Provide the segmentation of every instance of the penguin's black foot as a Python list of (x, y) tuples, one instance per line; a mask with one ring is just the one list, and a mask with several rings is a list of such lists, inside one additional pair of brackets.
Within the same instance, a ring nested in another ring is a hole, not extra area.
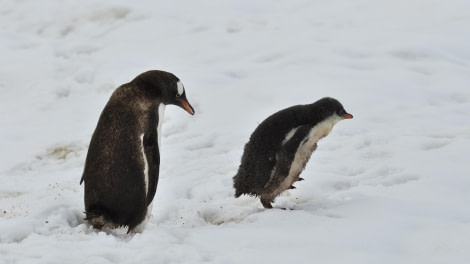
[(297, 181), (303, 181), (304, 179), (299, 177)]
[(271, 203), (272, 203), (272, 200), (270, 199), (262, 198), (260, 199), (262, 204), (264, 208), (268, 209), (272, 209), (273, 207)]

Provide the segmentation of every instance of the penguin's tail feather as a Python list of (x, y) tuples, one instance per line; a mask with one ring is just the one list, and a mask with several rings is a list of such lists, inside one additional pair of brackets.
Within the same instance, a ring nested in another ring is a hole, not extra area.
[(235, 190), (235, 198), (237, 198), (241, 196), (242, 195), (246, 194), (251, 196), (254, 195), (258, 195), (250, 191), (250, 187), (248, 185), (246, 181), (246, 177), (239, 173), (233, 177), (233, 186)]
[(114, 228), (118, 226), (112, 221), (107, 212), (107, 211), (102, 208), (98, 207), (95, 207), (91, 209), (84, 212), (86, 216), (85, 219), (93, 228), (101, 230), (103, 227), (107, 227)]
[(235, 190), (235, 196), (234, 194), (235, 198), (241, 197), (240, 196), (244, 193), (241, 190), (239, 175), (240, 174), (236, 174), (233, 178), (233, 186)]

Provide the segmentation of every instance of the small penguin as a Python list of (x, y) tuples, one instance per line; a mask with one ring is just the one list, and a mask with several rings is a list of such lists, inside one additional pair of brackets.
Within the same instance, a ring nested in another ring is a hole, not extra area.
[(354, 118), (351, 114), (347, 113), (339, 101), (332, 98), (323, 98), (312, 104), (304, 105), (296, 105), (280, 111), (268, 117), (254, 131), (245, 147), (237, 174), (233, 178), (236, 198), (244, 194), (253, 195), (259, 197), (263, 206), (271, 209), (275, 198), (286, 189), (294, 189), (293, 182), (304, 180), (299, 177), (311, 155), (316, 150), (318, 141), (329, 134), (335, 124), (340, 120)]
[(139, 75), (130, 82), (122, 85), (114, 91), (101, 114), (96, 128), (91, 139), (80, 184), (84, 182), (84, 194), (86, 219), (90, 225), (97, 229), (105, 228), (128, 227), (128, 233), (145, 221), (146, 216), (150, 214), (152, 201), (156, 192), (159, 175), (160, 159), (160, 141), (165, 105), (171, 104), (179, 106), (193, 116), (194, 110), (187, 99), (184, 87), (180, 80), (171, 73), (157, 70), (152, 70)]

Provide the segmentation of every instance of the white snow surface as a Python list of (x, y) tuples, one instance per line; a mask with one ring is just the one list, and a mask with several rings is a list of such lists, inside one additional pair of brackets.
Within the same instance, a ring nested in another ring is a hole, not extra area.
[[(188, 1), (142, 1), (2, 0), (0, 6), (0, 263), (406, 263), (470, 263), (470, 0), (405, 0), (390, 1), (370, 0)], [(167, 106), (163, 126), (160, 178), (151, 217), (142, 233), (124, 234), (118, 230), (96, 231), (84, 222), (83, 185), (79, 185), (89, 142), (103, 108), (115, 88), (150, 69), (171, 71), (184, 83), (188, 99), (195, 109), (194, 117), (176, 106)], [(273, 203), (277, 209), (265, 210), (257, 198), (246, 196), (235, 199), (231, 180), (238, 168), (244, 145), (257, 125), (272, 113), (293, 105), (310, 103), (326, 96), (337, 98), (355, 119), (340, 121), (320, 144), (301, 175), (305, 180), (296, 184), (297, 189), (286, 191)]]

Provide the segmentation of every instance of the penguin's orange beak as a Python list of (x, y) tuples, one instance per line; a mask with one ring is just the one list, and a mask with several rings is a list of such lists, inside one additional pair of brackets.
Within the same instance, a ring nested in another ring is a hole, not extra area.
[(189, 103), (187, 100), (183, 99), (177, 99), (179, 100), (181, 104), (183, 109), (187, 111), (189, 114), (194, 115), (194, 113), (195, 113), (193, 108)]
[(352, 119), (353, 117), (354, 116), (348, 113), (346, 113), (342, 115), (344, 117), (342, 118), (348, 119)]

